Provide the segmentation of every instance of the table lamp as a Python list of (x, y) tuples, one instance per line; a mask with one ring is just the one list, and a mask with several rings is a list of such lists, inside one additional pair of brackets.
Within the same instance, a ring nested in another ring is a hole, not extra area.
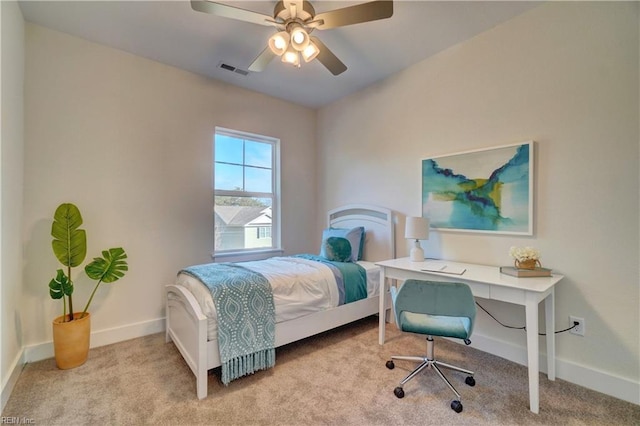
[(427, 218), (421, 217), (406, 217), (405, 234), (406, 239), (415, 239), (414, 246), (410, 251), (410, 260), (412, 261), (419, 262), (424, 260), (424, 252), (420, 245), (419, 240), (427, 240), (429, 233), (429, 222)]

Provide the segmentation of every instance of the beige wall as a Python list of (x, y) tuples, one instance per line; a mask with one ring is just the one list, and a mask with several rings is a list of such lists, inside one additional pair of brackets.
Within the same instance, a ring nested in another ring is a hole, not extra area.
[[(83, 215), (88, 241), (88, 259), (108, 247), (123, 246), (128, 253), (129, 271), (124, 279), (112, 285), (103, 285), (92, 304), (92, 332), (99, 334), (118, 327), (138, 327), (134, 335), (155, 328), (164, 316), (164, 285), (172, 282), (178, 269), (191, 264), (209, 262), (213, 244), (212, 187), (212, 142), (215, 125), (280, 138), (281, 142), (283, 206), (283, 247), (287, 253), (304, 251), (312, 237), (315, 220), (315, 111), (210, 80), (206, 78), (31, 24), (27, 24), (26, 102), (24, 226), (26, 240), (23, 327), (25, 345), (37, 345), (51, 341), (51, 320), (62, 312), (62, 305), (48, 297), (47, 284), (58, 266), (51, 249), (50, 229), (53, 212), (59, 203), (68, 201), (77, 204)], [(74, 304), (81, 309), (92, 287), (78, 268)], [(283, 115), (289, 118), (288, 126), (281, 126)]]
[[(531, 238), (433, 232), (424, 245), (427, 256), (494, 265), (511, 264), (507, 249), (513, 245), (532, 245), (541, 249), (543, 265), (567, 275), (556, 290), (556, 330), (567, 327), (569, 314), (586, 319), (585, 338), (565, 333), (557, 336), (558, 375), (579, 382), (574, 366), (619, 377), (636, 395), (626, 395), (639, 403), (638, 386), (640, 377), (639, 218), (639, 154), (638, 3), (550, 2), (319, 111), (320, 202), (319, 212), (347, 202), (368, 202), (390, 207), (400, 214), (397, 236), (398, 256), (407, 255), (407, 243), (403, 238), (404, 215), (421, 214), (421, 158), (529, 140), (537, 141), (535, 235)], [(480, 311), (476, 333), (489, 341), (521, 349), (525, 346), (525, 332), (504, 329)], [(488, 300), (483, 305), (507, 324), (523, 325), (524, 309)]]
[(1, 409), (8, 399), (11, 388), (18, 375), (22, 344), (20, 315), (23, 311), (21, 285), (23, 277), (22, 268), (22, 243), (21, 224), (23, 209), (23, 119), (24, 45), (24, 22), (16, 1), (1, 1), (0, 5), (1, 25), (1, 87), (0, 188), (0, 241), (0, 383), (2, 394)]

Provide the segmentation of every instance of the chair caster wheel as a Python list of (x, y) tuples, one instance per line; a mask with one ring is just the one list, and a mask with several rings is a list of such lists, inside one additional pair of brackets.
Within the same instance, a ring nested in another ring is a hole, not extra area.
[(397, 387), (394, 389), (394, 393), (397, 398), (402, 398), (406, 395), (405, 394), (402, 387)]
[(470, 376), (468, 376), (467, 378), (466, 376), (465, 383), (468, 385), (472, 387), (475, 386), (476, 383), (474, 377)]
[(386, 362), (386, 367), (389, 369), (394, 369), (395, 365), (393, 361), (391, 360), (390, 360)]
[(456, 400), (453, 400), (451, 403), (451, 409), (458, 413), (462, 412), (463, 408), (463, 407), (460, 401)]

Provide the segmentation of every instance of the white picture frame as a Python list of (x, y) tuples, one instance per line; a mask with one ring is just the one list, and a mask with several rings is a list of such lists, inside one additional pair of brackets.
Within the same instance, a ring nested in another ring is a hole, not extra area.
[(491, 234), (533, 235), (534, 173), (534, 141), (528, 141), (520, 143), (468, 151), (422, 159), (422, 215), (429, 218), (431, 228), (440, 231), (486, 233)]

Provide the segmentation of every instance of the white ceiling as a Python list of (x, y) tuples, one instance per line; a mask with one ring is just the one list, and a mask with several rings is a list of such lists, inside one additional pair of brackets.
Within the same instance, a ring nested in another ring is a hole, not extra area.
[[(189, 0), (171, 1), (19, 1), (25, 20), (56, 30), (232, 84), (313, 108), (321, 107), (491, 28), (536, 6), (539, 2), (513, 1), (394, 1), (394, 16), (388, 19), (314, 32), (349, 68), (338, 76), (334, 76), (317, 61), (303, 63), (298, 69), (274, 59), (265, 71), (244, 76), (217, 67), (221, 62), (246, 70), (265, 46), (273, 28), (197, 12), (191, 8)], [(227, 1), (221, 2), (272, 16), (276, 1)], [(364, 2), (318, 1), (311, 1), (317, 13)]]

